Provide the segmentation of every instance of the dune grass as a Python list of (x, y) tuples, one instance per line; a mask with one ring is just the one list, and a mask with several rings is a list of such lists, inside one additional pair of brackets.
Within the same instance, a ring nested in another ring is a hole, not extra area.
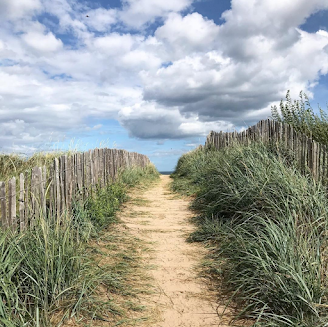
[[(108, 293), (115, 292), (119, 288), (123, 289), (121, 278), (124, 272), (111, 265), (100, 265), (90, 246), (94, 239), (99, 237), (101, 231), (117, 221), (115, 214), (123, 202), (127, 200), (129, 187), (155, 179), (159, 175), (153, 166), (144, 168), (132, 168), (121, 171), (116, 182), (102, 189), (96, 189), (92, 196), (83, 204), (75, 203), (69, 216), (63, 217), (61, 224), (55, 223), (50, 219), (42, 217), (34, 229), (20, 234), (12, 234), (8, 231), (0, 231), (0, 325), (8, 327), (17, 326), (57, 326), (63, 319), (80, 316), (92, 319), (101, 319), (104, 311), (119, 314), (119, 308), (111, 301), (98, 301), (96, 296), (99, 292), (99, 288)], [(17, 158), (15, 163), (17, 172), (28, 167), (26, 162), (20, 163)], [(47, 162), (47, 158), (39, 159), (40, 163), (30, 162), (32, 166)], [(7, 172), (3, 172), (3, 176), (9, 176)]]
[(13, 154), (0, 154), (0, 181), (6, 181), (15, 176), (19, 176), (20, 173), (24, 173), (31, 170), (34, 167), (50, 166), (55, 158), (57, 158), (62, 155), (67, 155), (74, 152), (73, 151), (67, 152), (54, 151), (56, 152), (40, 152), (36, 153), (29, 157)]
[(249, 319), (254, 322), (254, 326), (327, 326), (328, 321), (327, 284), (326, 278), (327, 258), (326, 254), (327, 240), (328, 202), (326, 188), (313, 180), (310, 174), (302, 175), (289, 152), (285, 150), (257, 143), (249, 146), (236, 146), (219, 151), (209, 150), (197, 150), (187, 154), (180, 159), (173, 177), (172, 189), (184, 193), (192, 192), (195, 196), (191, 206), (200, 213), (195, 219), (199, 229), (190, 236), (190, 241), (201, 241), (211, 245), (214, 263), (211, 268), (212, 274), (220, 283), (221, 291), (227, 296), (226, 303), (234, 303), (238, 312), (236, 317)]

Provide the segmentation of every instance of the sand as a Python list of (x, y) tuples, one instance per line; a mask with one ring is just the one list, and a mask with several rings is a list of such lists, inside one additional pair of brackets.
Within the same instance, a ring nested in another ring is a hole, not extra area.
[(186, 241), (187, 237), (195, 228), (189, 220), (194, 215), (189, 209), (189, 201), (178, 197), (171, 192), (168, 186), (170, 182), (169, 176), (162, 175), (159, 182), (141, 194), (134, 194), (138, 201), (132, 202), (126, 209), (135, 213), (129, 215), (123, 210), (121, 217), (130, 232), (150, 244), (151, 254), (147, 259), (155, 268), (149, 271), (153, 278), (155, 292), (147, 301), (147, 305), (153, 306), (154, 310), (157, 314), (157, 323), (151, 325), (157, 327), (195, 327), (225, 326), (229, 325), (218, 316), (217, 312), (221, 312), (225, 309), (218, 306), (215, 292), (209, 290), (204, 280), (200, 278), (197, 270), (207, 251), (202, 244), (190, 243)]

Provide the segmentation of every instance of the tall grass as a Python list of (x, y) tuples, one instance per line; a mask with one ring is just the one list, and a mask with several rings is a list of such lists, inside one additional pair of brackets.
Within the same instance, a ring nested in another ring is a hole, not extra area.
[[(11, 234), (10, 232), (0, 231), (0, 325), (8, 327), (17, 326), (50, 326), (57, 325), (61, 320), (78, 314), (95, 316), (99, 310), (93, 302), (94, 295), (98, 287), (106, 288), (109, 292), (115, 288), (117, 283), (114, 277), (116, 273), (99, 266), (88, 249), (88, 242), (92, 237), (96, 237), (101, 230), (117, 221), (115, 214), (121, 205), (127, 198), (127, 192), (130, 186), (156, 178), (158, 172), (153, 168), (148, 167), (143, 170), (139, 168), (128, 169), (121, 172), (116, 182), (103, 189), (96, 189), (92, 196), (84, 204), (74, 203), (70, 216), (63, 218), (61, 224), (53, 223), (53, 220), (42, 217), (34, 229), (20, 234)], [(129, 176), (129, 183), (127, 183), (124, 176)]]
[(209, 242), (214, 245), (213, 256), (216, 263), (213, 271), (219, 276), (222, 288), (238, 308), (239, 316), (251, 319), (256, 326), (326, 326), (328, 322), (327, 315), (327, 284), (325, 278), (326, 259), (328, 202), (326, 188), (313, 180), (310, 174), (303, 176), (286, 152), (267, 148), (262, 144), (253, 144), (249, 146), (236, 146), (219, 151), (198, 150), (188, 154), (179, 161), (174, 177), (173, 188), (182, 192), (190, 186), (196, 195), (192, 204), (200, 213), (197, 221), (199, 229), (191, 235), (190, 240)]
[(32, 167), (37, 167), (48, 166), (53, 163), (53, 160), (63, 154), (67, 154), (67, 152), (60, 152), (42, 152), (36, 153), (30, 157), (25, 157), (20, 155), (12, 154), (0, 154), (0, 181), (6, 181), (10, 178), (14, 176), (19, 176), (20, 173), (24, 173), (27, 171), (31, 171)]
[(51, 315), (54, 311), (65, 307), (65, 311), (77, 310), (76, 306), (79, 297), (88, 294), (91, 288), (85, 286), (86, 281), (85, 277), (90, 265), (90, 260), (84, 254), (85, 244), (80, 242), (72, 223), (68, 222), (63, 226), (57, 227), (44, 220), (34, 230), (28, 231), (21, 235), (14, 235), (2, 231), (0, 239), (0, 273), (1, 277), (0, 296), (1, 300), (0, 319), (4, 326), (50, 326)]

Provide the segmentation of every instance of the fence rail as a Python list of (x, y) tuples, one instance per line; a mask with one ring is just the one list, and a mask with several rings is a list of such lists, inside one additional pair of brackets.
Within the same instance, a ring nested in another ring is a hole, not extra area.
[(291, 125), (267, 119), (268, 120), (262, 120), (258, 123), (239, 133), (235, 132), (210, 132), (205, 143), (205, 147), (213, 147), (217, 149), (221, 149), (225, 147), (233, 145), (237, 142), (243, 144), (249, 144), (255, 141), (261, 141), (265, 143), (270, 142), (282, 142), (286, 147), (292, 151), (302, 170), (304, 173), (309, 168), (316, 180), (328, 179), (328, 151), (327, 146), (321, 144), (315, 141), (310, 137), (296, 131)]
[(149, 157), (134, 152), (130, 152), (123, 150), (109, 149), (108, 148), (91, 150), (87, 152), (73, 154), (69, 156), (64, 155), (54, 160), (50, 168), (42, 167), (35, 167), (30, 171), (24, 174), (20, 174), (18, 184), (15, 177), (11, 178), (8, 182), (0, 182), (0, 216), (1, 227), (5, 229), (9, 228), (13, 231), (22, 231), (35, 225), (39, 218), (44, 217), (51, 217), (59, 221), (64, 213), (71, 209), (73, 200), (85, 201), (90, 195), (95, 186), (103, 187), (115, 181), (119, 169), (136, 166), (143, 167), (147, 166), (150, 162)]

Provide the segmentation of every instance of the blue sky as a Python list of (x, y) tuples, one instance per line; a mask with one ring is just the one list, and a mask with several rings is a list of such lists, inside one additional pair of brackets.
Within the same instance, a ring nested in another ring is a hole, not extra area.
[(62, 0), (0, 0), (0, 151), (28, 154), (40, 150), (75, 147), (82, 150), (104, 145), (147, 154), (161, 171), (172, 171), (180, 155), (203, 143), (210, 130), (239, 130), (269, 116), (271, 106), (279, 103), (289, 89), (295, 99), (302, 89), (309, 95), (314, 109), (319, 104), (326, 109), (328, 82), (328, 2), (324, 0), (189, 0), (104, 0), (94, 1)]

